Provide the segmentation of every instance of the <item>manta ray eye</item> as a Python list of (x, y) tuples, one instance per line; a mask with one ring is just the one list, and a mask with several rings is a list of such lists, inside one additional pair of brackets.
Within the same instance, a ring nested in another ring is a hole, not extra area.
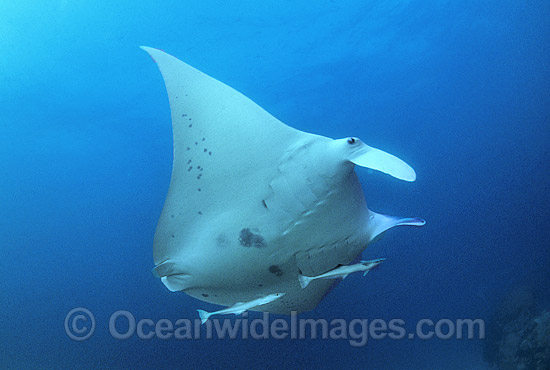
[(354, 144), (356, 142), (355, 138), (351, 137), (349, 138), (348, 138), (347, 142), (349, 142), (347, 143), (351, 145)]

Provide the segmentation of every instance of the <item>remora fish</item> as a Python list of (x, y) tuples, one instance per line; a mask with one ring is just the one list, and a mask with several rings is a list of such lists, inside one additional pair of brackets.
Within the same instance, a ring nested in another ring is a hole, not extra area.
[(330, 279), (341, 278), (343, 279), (349, 275), (350, 273), (364, 271), (363, 277), (373, 268), (380, 264), (385, 258), (378, 259), (369, 261), (362, 261), (359, 263), (351, 265), (341, 266), (320, 275), (311, 277), (302, 275), (299, 275), (299, 281), (302, 288), (307, 287), (311, 281), (318, 279)]
[(280, 298), (286, 294), (284, 293), (275, 293), (247, 302), (238, 302), (232, 306), (218, 311), (213, 312), (209, 312), (199, 309), (197, 310), (201, 319), (201, 323), (204, 324), (208, 319), (211, 315), (222, 314), (232, 314), (239, 315), (248, 310), (252, 308), (270, 303)]

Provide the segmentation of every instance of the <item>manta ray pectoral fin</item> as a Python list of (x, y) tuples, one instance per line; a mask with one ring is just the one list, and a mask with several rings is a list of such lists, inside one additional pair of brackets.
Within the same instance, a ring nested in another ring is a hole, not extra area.
[(311, 277), (305, 276), (300, 274), (298, 277), (300, 285), (302, 289), (306, 288), (313, 279)]
[(380, 171), (401, 180), (412, 182), (416, 180), (416, 174), (413, 168), (402, 160), (395, 156), (378, 149), (369, 146), (361, 142), (361, 148), (356, 151), (347, 159), (356, 165)]
[[(250, 204), (257, 204), (261, 212), (272, 206), (286, 218), (287, 205), (294, 205), (285, 194), (276, 194), (275, 200), (271, 202), (264, 197), (268, 183), (279, 173), (279, 167), (291, 150), (301, 143), (313, 140), (323, 140), (317, 135), (309, 134), (287, 126), (238, 91), (164, 52), (150, 47), (142, 47), (155, 61), (165, 82), (171, 112), (173, 141), (172, 175), (166, 200), (156, 229), (153, 250), (154, 260), (158, 263), (183, 256), (191, 263), (190, 255), (201, 257), (208, 253), (206, 248), (195, 247), (191, 235), (211, 233), (214, 224), (221, 229), (227, 226), (218, 225), (218, 216), (246, 207), (247, 211), (239, 212), (243, 220), (256, 217), (249, 214), (253, 208)], [(263, 247), (263, 237), (250, 234), (253, 238), (251, 246)], [(221, 231), (215, 245), (221, 245), (227, 236)], [(278, 221), (268, 228), (287, 228), (282, 222)], [(291, 186), (286, 186), (291, 191), (295, 189)], [(249, 227), (243, 223), (243, 230)], [(299, 214), (304, 210), (297, 208)]]
[(204, 324), (208, 319), (211, 314), (212, 313), (207, 312), (203, 310), (197, 309), (197, 311), (201, 320), (201, 324)]
[(426, 221), (424, 219), (416, 217), (414, 218), (408, 218), (389, 216), (377, 213), (370, 211), (368, 226), (368, 232), (370, 236), (369, 244), (380, 239), (385, 231), (396, 226), (408, 225), (411, 226), (421, 226), (425, 225)]

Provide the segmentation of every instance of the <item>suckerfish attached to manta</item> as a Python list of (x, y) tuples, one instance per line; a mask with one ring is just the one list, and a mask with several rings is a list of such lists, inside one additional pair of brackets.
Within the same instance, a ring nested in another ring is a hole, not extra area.
[(209, 312), (199, 309), (197, 310), (201, 319), (201, 323), (204, 324), (208, 319), (211, 315), (224, 314), (232, 314), (239, 315), (248, 310), (252, 308), (270, 303), (280, 298), (286, 294), (284, 293), (275, 293), (247, 302), (238, 302), (232, 306), (228, 307), (228, 308), (213, 312)]
[(368, 261), (359, 261), (361, 262), (356, 264), (350, 265), (340, 266), (323, 274), (316, 276), (310, 277), (299, 274), (299, 281), (302, 288), (306, 288), (311, 281), (319, 279), (332, 279), (341, 278), (343, 279), (349, 275), (350, 273), (363, 271), (364, 272), (363, 276), (365, 276), (370, 270), (378, 265), (386, 259), (384, 258)]

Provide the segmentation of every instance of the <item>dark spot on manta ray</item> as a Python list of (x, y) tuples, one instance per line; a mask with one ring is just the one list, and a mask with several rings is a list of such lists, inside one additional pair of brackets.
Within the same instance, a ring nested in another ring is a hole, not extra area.
[(190, 121), (193, 119), (189, 118)]
[(263, 287), (263, 284), (258, 284), (258, 287)]
[(173, 238), (175, 238), (175, 235), (173, 234), (170, 236)]
[(182, 117), (186, 117), (188, 115), (186, 114), (182, 114)]
[(190, 164), (192, 161), (190, 158), (187, 163), (188, 164)]
[(197, 178), (199, 181), (202, 176), (202, 174), (199, 174), (197, 177)]
[(200, 215), (204, 214), (200, 211), (197, 213)]
[(207, 149), (206, 148), (202, 151), (207, 152)]
[(191, 170), (193, 167), (194, 166), (190, 166), (188, 169), (188, 172), (191, 171)]
[(279, 266), (276, 265), (272, 265), (269, 267), (269, 271), (274, 274), (278, 277), (282, 276), (283, 274), (283, 272)]
[(226, 236), (223, 234), (219, 234), (216, 238), (216, 242), (219, 248), (220, 247), (224, 247), (228, 245), (228, 241)]
[(201, 190), (201, 188), (198, 188), (199, 193)]
[(212, 155), (212, 152), (210, 150), (209, 155)]
[(187, 147), (188, 152), (190, 149), (190, 147)]
[(239, 240), (240, 244), (246, 247), (262, 248), (267, 246), (266, 245), (265, 240), (261, 235), (252, 233), (249, 228), (246, 228), (242, 229), (239, 235)]
[(189, 124), (188, 127), (191, 128), (192, 126), (192, 124)]
[(195, 142), (195, 145), (198, 145), (198, 142)]
[(268, 208), (268, 207), (265, 201), (266, 200), (262, 200), (263, 205), (267, 210)]
[(205, 293), (202, 293), (203, 298), (204, 297), (208, 297), (209, 295)]
[(203, 136), (202, 141), (205, 141), (205, 138)]
[(175, 217), (172, 213), (171, 217), (174, 218)]

